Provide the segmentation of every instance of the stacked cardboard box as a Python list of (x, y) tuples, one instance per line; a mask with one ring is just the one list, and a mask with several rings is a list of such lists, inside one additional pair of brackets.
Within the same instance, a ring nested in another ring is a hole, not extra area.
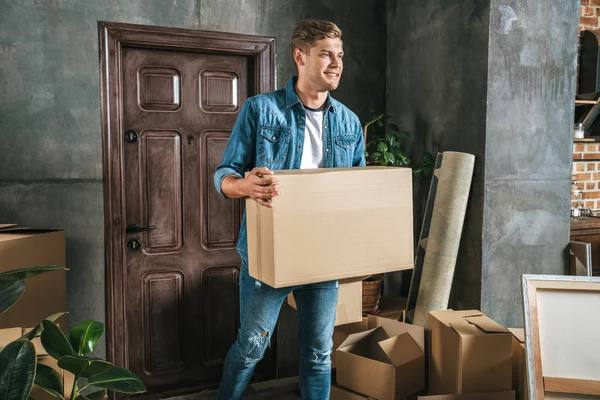
[[(36, 351), (38, 364), (46, 365), (56, 370), (63, 381), (63, 396), (66, 400), (70, 400), (71, 390), (74, 380), (73, 374), (58, 367), (57, 360), (48, 355), (41, 342), (39, 337), (31, 341), (33, 342)], [(4, 329), (0, 329), (0, 350), (10, 343), (18, 339), (23, 335), (31, 330), (30, 328), (8, 328)], [(55, 398), (36, 385), (34, 385), (29, 397), (39, 400), (55, 400)]]
[(490, 396), (490, 392), (497, 396), (504, 396), (496, 392), (508, 392), (503, 395), (514, 399), (512, 368), (512, 349), (513, 335), (506, 329), (489, 318), (482, 312), (476, 310), (462, 311), (444, 310), (429, 313), (428, 324), (430, 329), (431, 341), (428, 391), (429, 395), (458, 395), (472, 393), (481, 396)]
[[(37, 266), (52, 265), (65, 266), (65, 235), (64, 231), (19, 228), (10, 224), (0, 225), (0, 272)], [(23, 295), (16, 304), (0, 316), (0, 328), (36, 326), (45, 318), (56, 313), (66, 311), (66, 275), (64, 270), (58, 270), (33, 277), (26, 280), (26, 289)], [(64, 316), (57, 321), (61, 326), (66, 327), (66, 317)]]
[[(0, 315), (0, 332), (0, 349), (20, 337), (29, 330), (22, 327), (35, 327), (45, 318), (57, 313), (66, 311), (66, 275), (64, 270), (49, 272), (27, 279), (25, 292), (17, 302), (7, 311)], [(37, 229), (17, 227), (13, 224), (0, 224), (0, 272), (5, 272), (17, 269), (51, 265), (65, 266), (65, 231), (42, 229)], [(63, 379), (65, 386), (64, 398), (69, 399), (73, 380), (73, 375), (59, 368), (56, 361), (47, 354), (39, 339), (33, 341), (36, 350), (38, 363), (50, 366), (56, 370)], [(30, 396), (38, 400), (55, 399), (35, 385)], [(66, 327), (66, 315), (56, 321), (62, 328)]]

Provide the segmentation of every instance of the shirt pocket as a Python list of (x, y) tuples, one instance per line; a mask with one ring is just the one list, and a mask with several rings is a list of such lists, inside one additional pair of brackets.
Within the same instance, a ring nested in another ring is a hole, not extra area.
[(257, 154), (259, 159), (265, 163), (273, 165), (274, 164), (282, 164), (286, 161), (291, 133), (290, 128), (281, 127), (263, 126), (259, 128), (258, 143), (258, 149)]
[(350, 167), (353, 165), (353, 161), (356, 144), (356, 140), (354, 136), (344, 135), (340, 135), (335, 137), (334, 141), (335, 145), (335, 149), (336, 167)]

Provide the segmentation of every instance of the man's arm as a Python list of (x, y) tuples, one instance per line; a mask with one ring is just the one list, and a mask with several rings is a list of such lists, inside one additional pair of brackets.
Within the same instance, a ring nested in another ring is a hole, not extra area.
[[(251, 100), (249, 99), (244, 104), (237, 119), (224, 153), (222, 161), (214, 175), (214, 185), (219, 194), (228, 198), (235, 198), (250, 197), (264, 206), (271, 206), (269, 199), (278, 194), (277, 180), (267, 168), (254, 168), (256, 141), (256, 120), (252, 108)], [(245, 178), (243, 173), (251, 169), (250, 173)]]
[(363, 131), (359, 118), (355, 116), (355, 128), (356, 140), (355, 149), (353, 157), (353, 162), (352, 166), (366, 166), (365, 151)]

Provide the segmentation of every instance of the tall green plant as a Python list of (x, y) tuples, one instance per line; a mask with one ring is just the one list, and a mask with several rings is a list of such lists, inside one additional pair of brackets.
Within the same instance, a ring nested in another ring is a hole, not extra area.
[[(104, 327), (100, 322), (88, 320), (73, 326), (68, 339), (54, 321), (65, 313), (59, 313), (45, 319), (36, 327), (17, 340), (10, 343), (0, 351), (0, 400), (28, 400), (34, 383), (54, 397), (64, 400), (63, 393), (63, 382), (57, 371), (45, 365), (38, 364), (35, 349), (30, 340), (41, 336), (41, 341), (48, 354), (58, 361), (59, 367), (74, 374), (75, 378), (73, 386), (70, 391), (72, 400), (102, 400), (108, 390), (133, 394), (147, 391), (140, 379), (128, 370), (114, 365), (104, 359), (86, 356), (95, 350), (97, 344), (103, 333)], [(0, 273), (0, 314), (6, 311), (19, 300), (25, 289), (25, 279), (39, 274), (66, 268), (58, 266), (42, 266)], [(98, 390), (85, 395), (81, 393), (90, 387)], [(79, 387), (79, 378), (87, 378), (87, 384)]]

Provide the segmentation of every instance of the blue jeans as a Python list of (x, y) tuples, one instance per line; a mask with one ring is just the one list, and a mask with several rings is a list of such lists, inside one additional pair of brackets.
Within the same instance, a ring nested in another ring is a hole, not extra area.
[(223, 374), (217, 399), (224, 400), (233, 400), (240, 399), (253, 373), (255, 366), (263, 356), (269, 343), (282, 305), (289, 293), (293, 292), (297, 304), (299, 320), (300, 364), (300, 387), (303, 399), (318, 400), (325, 400), (329, 398), (331, 376), (330, 365), (330, 356), (333, 344), (332, 339), (336, 314), (338, 291), (338, 281), (333, 281), (275, 289), (249, 276), (247, 267), (243, 263), (240, 272), (240, 327), (236, 341), (229, 351), (225, 361)]

